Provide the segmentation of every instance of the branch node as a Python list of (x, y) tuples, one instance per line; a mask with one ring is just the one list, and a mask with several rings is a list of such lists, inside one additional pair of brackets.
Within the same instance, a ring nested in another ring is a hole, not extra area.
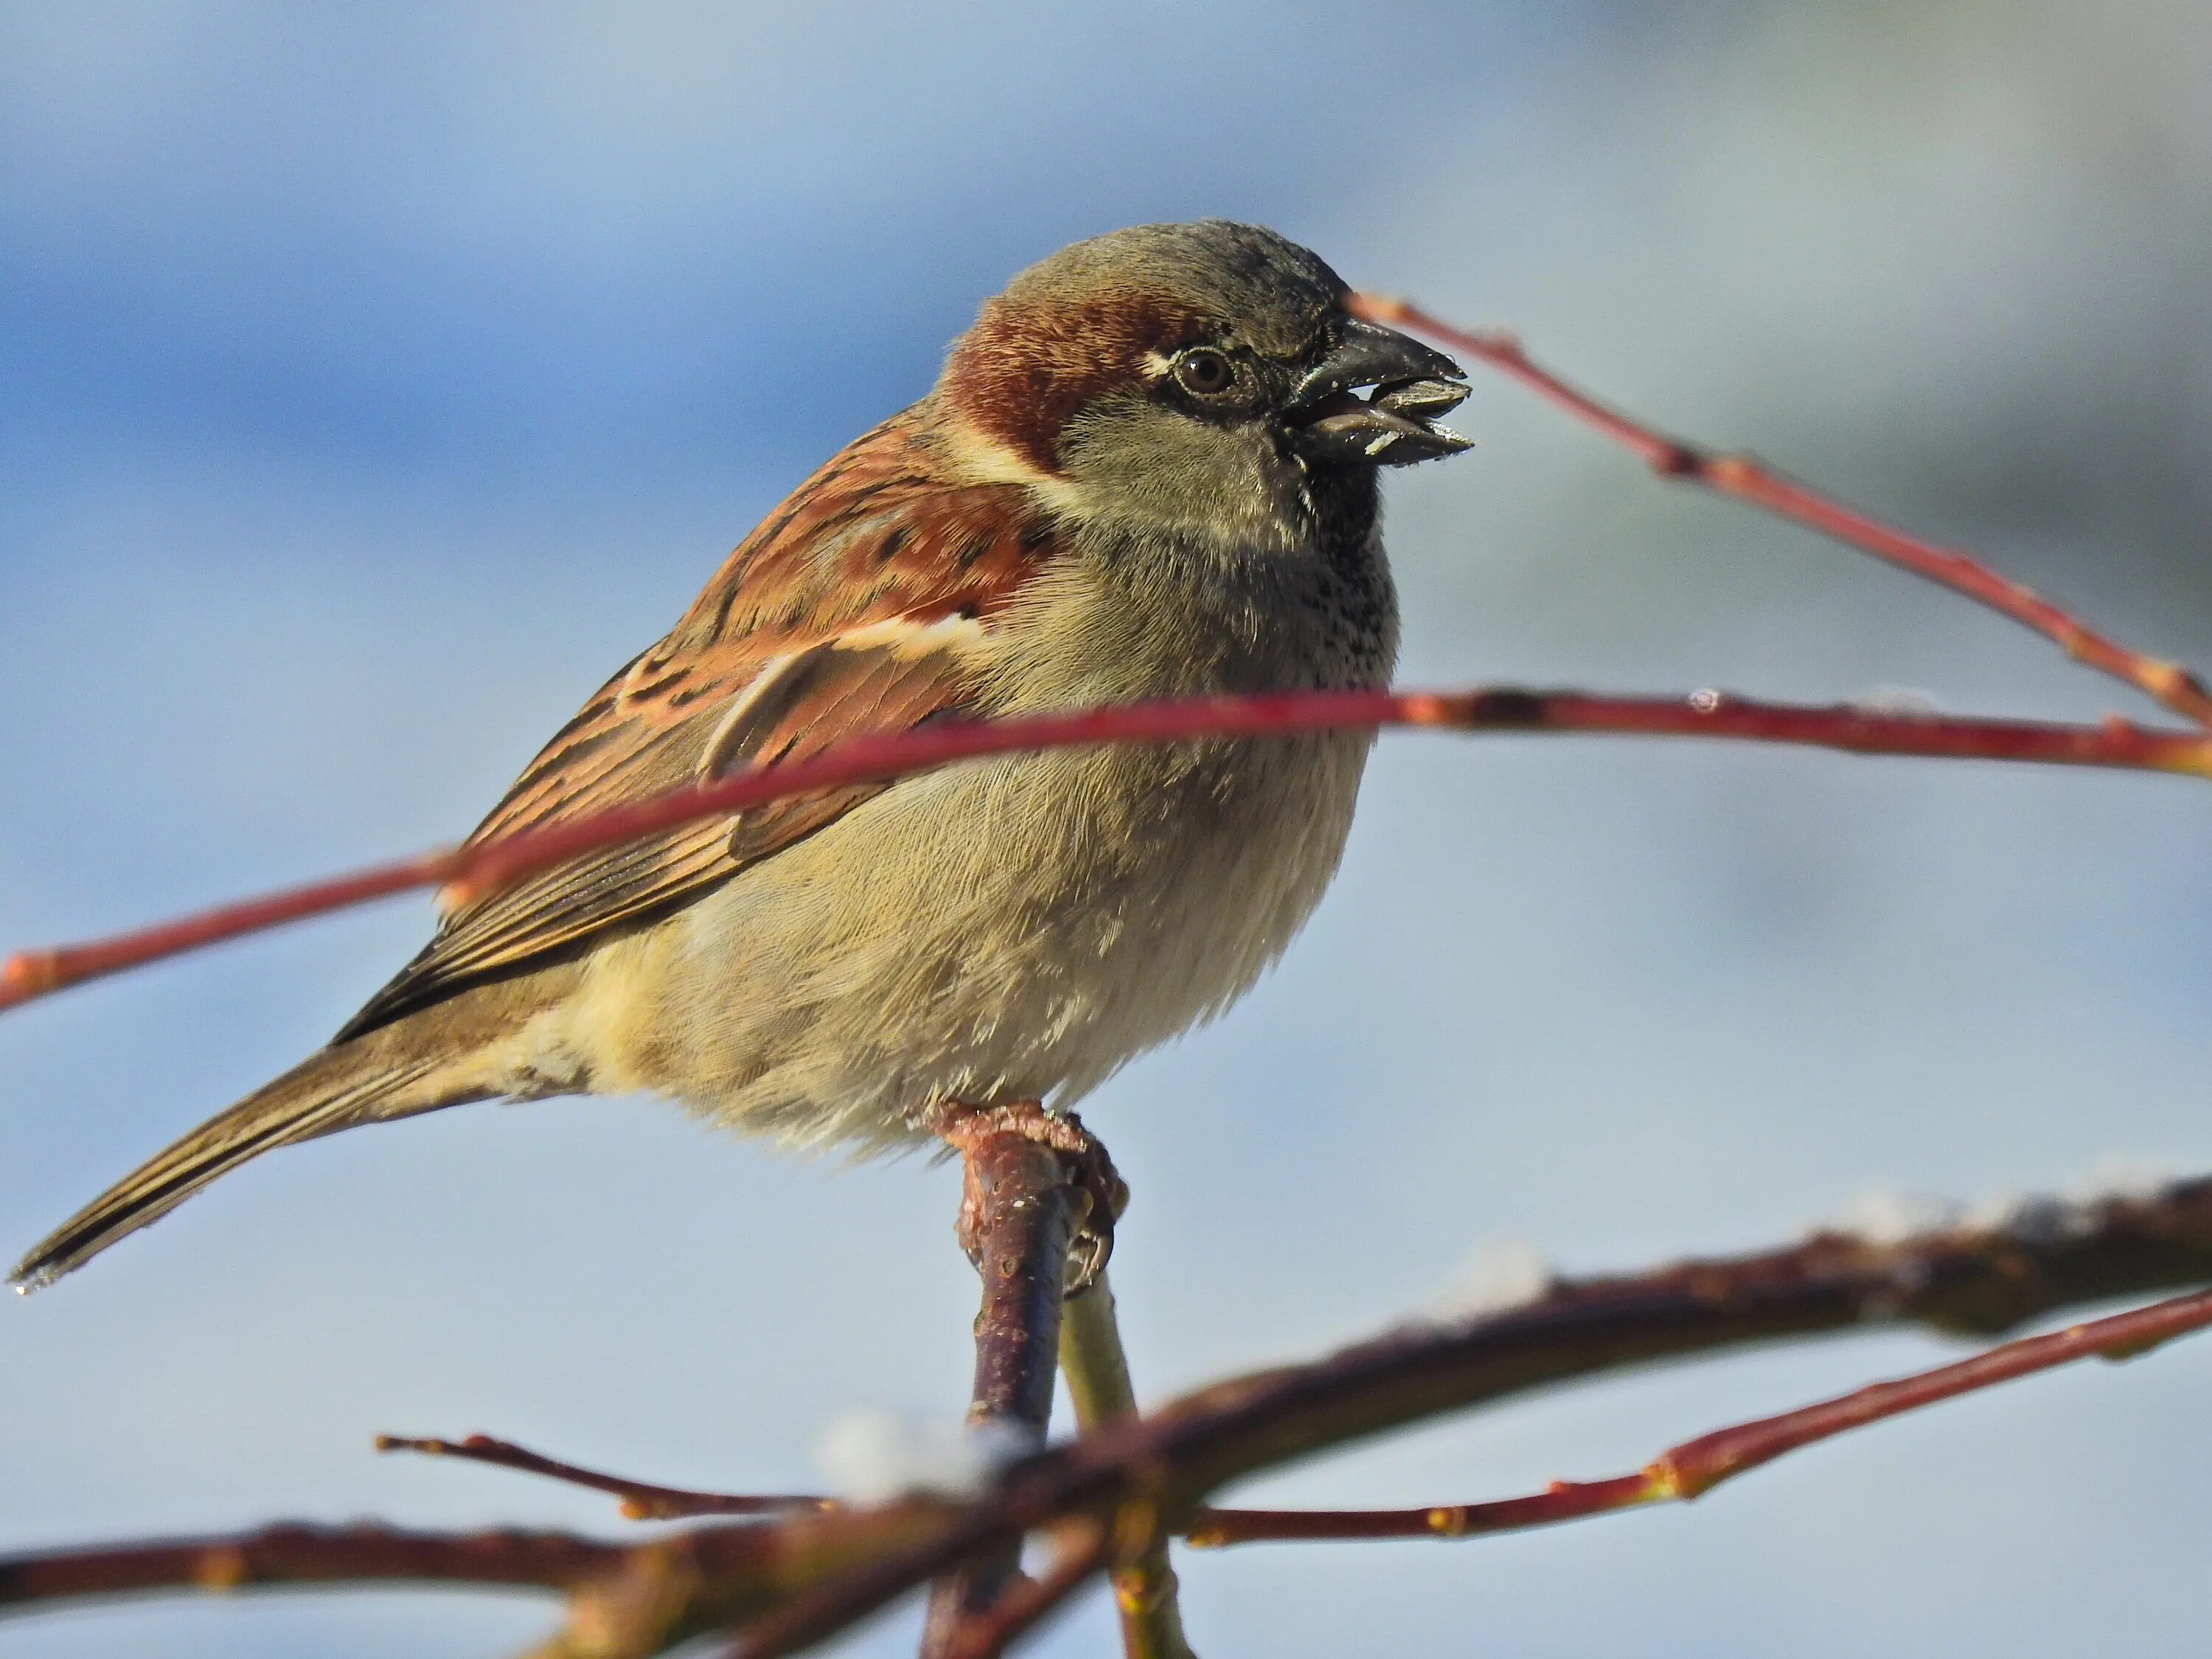
[(35, 998), (58, 988), (61, 981), (61, 952), (54, 949), (27, 949), (12, 953), (0, 966), (0, 1006)]
[(1650, 452), (1649, 465), (1653, 472), (1663, 477), (1701, 477), (1712, 481), (1717, 487), (1732, 488), (1763, 471), (1750, 457), (1734, 454), (1717, 455), (1687, 441), (1662, 434), (1655, 434)]

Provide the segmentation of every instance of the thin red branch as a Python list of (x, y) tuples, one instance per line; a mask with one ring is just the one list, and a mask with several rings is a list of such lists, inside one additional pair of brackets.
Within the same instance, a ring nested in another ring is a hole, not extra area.
[(478, 1433), (459, 1439), (378, 1435), (374, 1444), (379, 1452), (410, 1452), (425, 1455), (448, 1457), (537, 1474), (617, 1497), (625, 1518), (652, 1521), (720, 1516), (785, 1515), (795, 1510), (828, 1511), (837, 1507), (833, 1499), (811, 1495), (746, 1495), (718, 1493), (666, 1486), (599, 1472), (550, 1458), (514, 1443)]
[(1692, 1499), (1729, 1479), (1804, 1445), (1903, 1413), (2091, 1356), (2114, 1361), (2131, 1359), (2212, 1324), (2212, 1291), (2199, 1291), (2039, 1336), (2022, 1339), (1953, 1364), (1868, 1387), (1826, 1402), (1708, 1434), (1671, 1449), (1653, 1466), (1650, 1477), (1668, 1498)]
[[(1722, 1260), (1692, 1261), (1638, 1275), (1559, 1281), (1512, 1318), (1620, 1302), (1623, 1297), (1689, 1295), (1708, 1306), (1744, 1308), (1768, 1300), (1826, 1310), (1815, 1329), (1911, 1322), (1954, 1334), (1994, 1334), (2051, 1309), (2212, 1279), (2212, 1178), (2175, 1183), (2157, 1193), (2073, 1203), (2049, 1198), (2021, 1201), (2019, 1223), (1954, 1226), (1883, 1244), (1832, 1231), (1779, 1251)], [(1279, 1537), (1346, 1539), (1470, 1534), (1544, 1522), (1614, 1506), (1649, 1486), (1644, 1474), (1590, 1483), (1559, 1483), (1543, 1493), (1491, 1503), (1371, 1511), (1287, 1511), (1201, 1509), (1190, 1518), (1190, 1541), (1200, 1545)], [(1068, 1310), (1061, 1352), (1079, 1422), (1087, 1433), (1129, 1419), (1135, 1409), (1112, 1319), (1110, 1291), (1103, 1279)], [(578, 1481), (601, 1491), (660, 1492), (736, 1510), (776, 1500), (683, 1492), (583, 1470), (515, 1448), (483, 1460)], [(1629, 1365), (1658, 1351), (1612, 1350), (1608, 1365)], [(1084, 1337), (1091, 1352), (1079, 1363), (1070, 1362), (1070, 1334)], [(503, 1446), (476, 1436), (465, 1444)]]
[(1647, 1472), (1585, 1483), (1554, 1481), (1544, 1492), (1506, 1499), (1391, 1510), (1280, 1510), (1206, 1508), (1194, 1515), (1184, 1537), (1193, 1548), (1216, 1548), (1256, 1542), (1291, 1541), (1351, 1541), (1431, 1537), (1451, 1539), (1521, 1529), (1636, 1506), (1658, 1498)]
[[(1729, 1260), (1686, 1262), (1656, 1273), (1559, 1285), (1531, 1304), (1458, 1324), (1405, 1328), (1326, 1358), (1214, 1383), (1121, 1427), (1109, 1427), (1010, 1471), (994, 1498), (936, 1535), (800, 1590), (750, 1626), (733, 1653), (757, 1659), (793, 1653), (842, 1631), (984, 1547), (1078, 1515), (1146, 1515), (1160, 1532), (1187, 1526), (1212, 1492), (1241, 1476), (1425, 1419), (1559, 1382), (1685, 1355), (1881, 1323), (1916, 1322), (1953, 1330), (2000, 1330), (2057, 1306), (2212, 1277), (2212, 1180), (2196, 1180), (2146, 1196), (2021, 1206), (2021, 1221), (1943, 1230), (1888, 1244), (1827, 1233), (1786, 1250)], [(2212, 1322), (2212, 1314), (2160, 1304), (2088, 1344), (2104, 1352)]]
[(2180, 665), (2141, 654), (2087, 628), (2059, 606), (2025, 586), (2002, 576), (1961, 550), (1938, 546), (1865, 514), (1778, 473), (1748, 454), (1719, 453), (1678, 439), (1595, 399), (1534, 362), (1510, 331), (1465, 330), (1441, 320), (1404, 299), (1383, 295), (1357, 295), (1352, 308), (1370, 319), (1423, 332), (1506, 374), (1641, 459), (1656, 474), (1672, 480), (1698, 484), (1814, 531), (1971, 599), (2056, 643), (2078, 662), (2133, 686), (2164, 707), (2201, 726), (2212, 726), (2212, 689)]
[(1661, 1502), (1692, 1500), (1729, 1480), (1790, 1452), (1854, 1429), (2091, 1356), (2122, 1360), (2212, 1324), (2212, 1292), (2199, 1291), (2051, 1334), (2017, 1340), (1967, 1359), (1865, 1388), (1810, 1407), (1726, 1428), (1674, 1446), (1639, 1473), (1588, 1483), (1555, 1482), (1543, 1492), (1505, 1500), (1397, 1510), (1320, 1511), (1203, 1510), (1193, 1517), (1184, 1536), (1196, 1548), (1261, 1541), (1474, 1536), (1548, 1524)]
[(809, 761), (748, 770), (547, 830), (439, 851), (210, 910), (108, 939), (20, 951), (0, 964), (0, 1010), (83, 981), (278, 926), (413, 889), (440, 885), (456, 901), (495, 890), (530, 873), (594, 850), (768, 802), (1007, 753), (1111, 743), (1161, 744), (1202, 738), (1281, 735), (1349, 727), (1419, 727), (1480, 732), (1553, 732), (1689, 738), (1813, 746), (1868, 754), (2034, 763), (2166, 772), (2212, 779), (2212, 738), (2111, 719), (2098, 726), (1880, 713), (1856, 708), (1779, 704), (1703, 691), (1683, 697), (1626, 697), (1503, 688), (1443, 693), (1299, 692), (1154, 702), (998, 721), (954, 722), (840, 744)]

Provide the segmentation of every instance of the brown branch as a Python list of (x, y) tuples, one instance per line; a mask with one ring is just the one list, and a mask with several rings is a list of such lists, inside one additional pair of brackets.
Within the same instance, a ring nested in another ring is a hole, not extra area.
[(1866, 1388), (1813, 1406), (1724, 1429), (1674, 1446), (1638, 1474), (1586, 1483), (1555, 1482), (1542, 1493), (1491, 1502), (1408, 1510), (1352, 1511), (1200, 1510), (1184, 1534), (1194, 1547), (1218, 1547), (1257, 1541), (1336, 1540), (1429, 1536), (1456, 1538), (1521, 1529), (1662, 1502), (1692, 1500), (1740, 1474), (1798, 1449), (1879, 1421), (2090, 1356), (2122, 1360), (2212, 1323), (2212, 1292), (2199, 1291), (2043, 1336), (2023, 1339), (1965, 1360)]
[(45, 1553), (0, 1561), (0, 1609), (172, 1590), (216, 1592), (284, 1585), (395, 1583), (501, 1586), (568, 1592), (619, 1569), (625, 1547), (553, 1533), (501, 1531), (461, 1537), (405, 1532), (373, 1525), (334, 1528), (288, 1524), (236, 1536), (130, 1544)]
[[(2023, 1204), (1993, 1225), (1954, 1228), (1889, 1244), (1828, 1232), (1787, 1250), (1722, 1261), (1690, 1262), (1648, 1274), (1560, 1284), (1531, 1305), (1461, 1323), (1406, 1328), (1320, 1361), (1233, 1379), (1193, 1393), (1146, 1417), (1085, 1437), (1008, 1472), (994, 1496), (935, 1536), (797, 1594), (757, 1622), (733, 1651), (752, 1659), (791, 1653), (845, 1628), (977, 1550), (1086, 1513), (1111, 1526), (1138, 1515), (1151, 1532), (1178, 1531), (1193, 1523), (1209, 1494), (1241, 1476), (1442, 1414), (1558, 1382), (1670, 1358), (1877, 1323), (1917, 1323), (1948, 1330), (1984, 1332), (2008, 1327), (2064, 1305), (2212, 1279), (2212, 1178), (2180, 1184), (2154, 1195), (2078, 1205)], [(2146, 1321), (2200, 1317), (2168, 1308), (2145, 1311)]]
[(1963, 551), (1938, 546), (1855, 510), (1777, 472), (1750, 455), (1718, 453), (1672, 436), (1595, 399), (1530, 360), (1516, 337), (1505, 331), (1471, 331), (1451, 325), (1401, 297), (1354, 295), (1350, 307), (1367, 319), (1423, 332), (1506, 374), (1636, 455), (1662, 478), (1698, 484), (1814, 531), (1972, 599), (2057, 644), (2069, 658), (2132, 686), (2162, 706), (2201, 726), (2212, 726), (2212, 689), (2179, 664), (2147, 657), (2088, 629), (2065, 611), (2023, 585), (2000, 575)]
[[(1990, 1333), (2063, 1306), (2212, 1279), (2212, 1177), (2151, 1194), (2080, 1204), (2023, 1202), (1993, 1220), (1885, 1243), (1831, 1231), (1778, 1252), (1683, 1264), (1639, 1275), (1558, 1283), (1530, 1305), (1457, 1323), (1406, 1328), (1318, 1362), (1228, 1381), (1015, 1466), (982, 1503), (961, 1510), (927, 1502), (695, 1528), (627, 1546), (543, 1533), (437, 1537), (374, 1529), (279, 1528), (247, 1536), (83, 1549), (0, 1562), (0, 1607), (170, 1590), (392, 1582), (535, 1587), (569, 1595), (575, 1638), (539, 1654), (630, 1659), (752, 1619), (738, 1652), (780, 1654), (835, 1632), (930, 1577), (1044, 1528), (1063, 1541), (1054, 1571), (960, 1636), (980, 1642), (1001, 1620), (1041, 1613), (1095, 1573), (1128, 1565), (1158, 1536), (1200, 1522), (1205, 1498), (1237, 1476), (1442, 1413), (1576, 1377), (1753, 1342), (1887, 1323)], [(1877, 1391), (1677, 1449), (1673, 1458), (1683, 1495), (1820, 1433), (1857, 1425), (1893, 1402)], [(2166, 1308), (2081, 1336), (2033, 1339), (2029, 1357), (2162, 1338), (2198, 1316)], [(2003, 1351), (1936, 1374), (1938, 1390), (2003, 1379), (2023, 1362)], [(1526, 1521), (1586, 1499), (1572, 1490), (1516, 1500)], [(1078, 1558), (1088, 1522), (1110, 1543), (1103, 1555)]]
[[(1042, 1447), (1050, 1420), (1066, 1273), (1075, 1226), (1090, 1206), (1066, 1155), (1023, 1131), (1004, 1111), (953, 1109), (939, 1131), (962, 1157), (964, 1186), (957, 1232), (982, 1281), (981, 1305), (975, 1324), (975, 1367), (968, 1422), (971, 1431), (1012, 1431), (1027, 1446)], [(969, 1650), (974, 1627), (1021, 1581), (1018, 1534), (974, 1553), (933, 1587), (921, 1652), (928, 1659), (945, 1659)], [(1049, 1602), (1030, 1615), (1042, 1618)]]
[(939, 1650), (940, 1659), (994, 1659), (1055, 1609), (1112, 1560), (1112, 1540), (1104, 1528), (1087, 1519), (1066, 1528), (1070, 1536), (1045, 1572), (1036, 1579), (1016, 1579), (990, 1607), (969, 1615), (947, 1632)]
[(1473, 732), (1550, 732), (1689, 738), (1820, 747), (1863, 754), (2036, 763), (2212, 776), (2212, 738), (2110, 719), (2097, 726), (1878, 713), (1857, 708), (1777, 704), (1702, 690), (1684, 697), (1620, 697), (1496, 687), (1451, 693), (1294, 692), (1139, 704), (998, 721), (952, 722), (838, 744), (812, 760), (750, 769), (553, 828), (435, 852), (203, 912), (103, 940), (21, 951), (0, 963), (0, 1010), (85, 981), (247, 934), (414, 889), (441, 885), (456, 901), (492, 891), (527, 874), (597, 849), (777, 799), (932, 769), (962, 760), (1104, 743), (1161, 744), (1206, 737), (1267, 736), (1352, 727), (1423, 727)]
[(286, 1525), (242, 1534), (54, 1551), (0, 1562), (0, 1614), (76, 1601), (182, 1591), (214, 1594), (307, 1586), (327, 1588), (388, 1583), (533, 1589), (565, 1595), (569, 1616), (562, 1632), (532, 1651), (542, 1659), (644, 1659), (710, 1632), (727, 1628), (843, 1568), (942, 1528), (947, 1515), (942, 1505), (910, 1504), (874, 1512), (798, 1520), (780, 1525), (732, 1524), (702, 1528), (625, 1545), (555, 1533), (504, 1531), (457, 1535), (404, 1532), (373, 1525), (336, 1528)]
[[(1087, 1293), (1070, 1304), (1061, 1328), (1060, 1362), (1079, 1431), (1087, 1434), (1136, 1416), (1138, 1410), (1109, 1283), (1103, 1273)], [(1126, 1659), (1194, 1659), (1181, 1619), (1178, 1583), (1164, 1536), (1153, 1538), (1113, 1570), (1112, 1582)]]
[(942, 1504), (916, 1501), (872, 1510), (701, 1527), (625, 1545), (557, 1533), (503, 1531), (469, 1534), (421, 1534), (368, 1525), (338, 1528), (287, 1525), (243, 1534), (82, 1547), (0, 1560), (0, 1614), (64, 1603), (171, 1592), (222, 1593), (306, 1586), (330, 1588), (385, 1583), (534, 1589), (565, 1595), (570, 1608), (566, 1629), (533, 1653), (602, 1659), (645, 1659), (700, 1636), (730, 1628), (848, 1566), (943, 1530), (951, 1512)]
[[(2155, 1194), (2084, 1203), (2045, 1199), (2021, 1200), (1991, 1224), (1940, 1229), (1896, 1243), (1879, 1243), (1832, 1231), (1780, 1251), (1717, 1261), (1692, 1261), (1638, 1275), (1557, 1281), (1515, 1317), (1642, 1294), (1688, 1291), (1718, 1307), (1739, 1304), (1753, 1294), (1781, 1301), (1824, 1301), (1834, 1316), (1808, 1330), (1879, 1324), (1917, 1324), (1959, 1334), (1995, 1334), (2047, 1311), (2212, 1279), (2212, 1178), (2176, 1183)], [(1191, 1516), (1185, 1536), (1196, 1547), (1267, 1539), (1349, 1539), (1473, 1535), (1573, 1517), (1651, 1496), (1645, 1474), (1588, 1483), (1562, 1483), (1544, 1493), (1484, 1504), (1429, 1505), (1397, 1510), (1316, 1512), (1202, 1508)], [(1113, 1396), (1112, 1384), (1093, 1395), (1072, 1379), (1105, 1369), (1097, 1358), (1071, 1370), (1071, 1393), (1085, 1430), (1122, 1416), (1095, 1402)], [(1073, 1304), (1063, 1330), (1063, 1359), (1084, 1322), (1085, 1298)], [(1617, 1358), (1625, 1367), (1652, 1356), (1632, 1351)], [(1717, 1346), (1739, 1340), (1724, 1333)]]
[(1216, 1548), (1262, 1541), (1355, 1541), (1427, 1537), (1456, 1539), (1517, 1530), (1638, 1506), (1659, 1498), (1648, 1471), (1590, 1482), (1553, 1481), (1543, 1492), (1500, 1500), (1395, 1510), (1316, 1510), (1202, 1509), (1194, 1515), (1184, 1536), (1192, 1548)]
[(514, 1443), (480, 1433), (458, 1439), (378, 1435), (374, 1444), (379, 1452), (410, 1452), (429, 1456), (444, 1456), (537, 1474), (615, 1496), (626, 1519), (655, 1521), (718, 1516), (783, 1515), (794, 1510), (831, 1510), (837, 1507), (833, 1499), (814, 1495), (726, 1494), (667, 1486), (595, 1471), (552, 1459)]

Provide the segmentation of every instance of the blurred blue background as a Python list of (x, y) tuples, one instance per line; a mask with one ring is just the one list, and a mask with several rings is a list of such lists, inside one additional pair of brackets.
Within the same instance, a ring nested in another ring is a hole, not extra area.
[[(1767, 456), (2047, 588), (2129, 640), (2212, 662), (2212, 15), (2197, 0), (1521, 4), (290, 6), (3, 2), (0, 55), (0, 941), (74, 938), (455, 836), (604, 674), (665, 627), (725, 551), (808, 466), (927, 386), (945, 343), (1012, 270), (1066, 240), (1133, 221), (1218, 214), (1271, 222), (1364, 282), (1524, 336), (1564, 371), (1681, 430)], [(1342, 880), (1286, 965), (1222, 1024), (1131, 1068), (1091, 1105), (1137, 1193), (1115, 1267), (1140, 1383), (1152, 1395), (1359, 1334), (1437, 1296), (1484, 1236), (1522, 1235), (1571, 1271), (1776, 1242), (1880, 1188), (1962, 1195), (2064, 1184), (2112, 1154), (2211, 1168), (2212, 868), (2203, 799), (2177, 781), (1611, 742), (1395, 738), (1380, 749)], [(46, 1296), (0, 1308), (0, 1548), (299, 1516), (618, 1527), (604, 1503), (496, 1472), (373, 1458), (371, 1432), (485, 1430), (652, 1479), (778, 1490), (808, 1484), (823, 1428), (858, 1404), (945, 1419), (964, 1400), (973, 1279), (951, 1243), (951, 1170), (791, 1162), (639, 1102), (453, 1111), (269, 1158)], [(2212, 1345), (2035, 1381), (1805, 1454), (1695, 1506), (1474, 1545), (1296, 1547), (1185, 1558), (1189, 1622), (1206, 1654), (1474, 1650), (1520, 1656), (2166, 1655), (2202, 1639)], [(1832, 697), (1905, 686), (1954, 708), (2091, 717), (2129, 698), (1965, 604), (1722, 503), (1668, 489), (1521, 392), (1479, 379), (1469, 458), (1390, 483), (1411, 684), (1501, 680)], [(408, 900), (72, 994), (0, 1022), (0, 1240), (11, 1255), (126, 1167), (321, 1040), (424, 934), (428, 903)], [(1469, 1499), (1634, 1467), (1669, 1441), (1955, 1353), (1933, 1337), (1872, 1335), (1580, 1389), (1301, 1468), (1244, 1495), (1332, 1504)], [(532, 1601), (380, 1595), (104, 1609), (0, 1626), (0, 1655), (480, 1655), (521, 1646), (550, 1615)], [(1039, 1650), (1104, 1652), (1109, 1614), (1093, 1597)], [(848, 1650), (910, 1652), (911, 1622), (890, 1620)]]

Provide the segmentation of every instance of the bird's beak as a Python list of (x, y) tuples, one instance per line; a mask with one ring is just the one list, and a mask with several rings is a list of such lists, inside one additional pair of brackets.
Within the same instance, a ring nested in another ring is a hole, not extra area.
[[(1336, 345), (1294, 388), (1285, 409), (1298, 447), (1311, 459), (1349, 464), (1403, 465), (1455, 453), (1472, 447), (1472, 441), (1431, 422), (1456, 406), (1469, 392), (1455, 361), (1401, 333), (1355, 319), (1343, 323)], [(1361, 399), (1358, 392), (1374, 387), (1372, 399)]]

